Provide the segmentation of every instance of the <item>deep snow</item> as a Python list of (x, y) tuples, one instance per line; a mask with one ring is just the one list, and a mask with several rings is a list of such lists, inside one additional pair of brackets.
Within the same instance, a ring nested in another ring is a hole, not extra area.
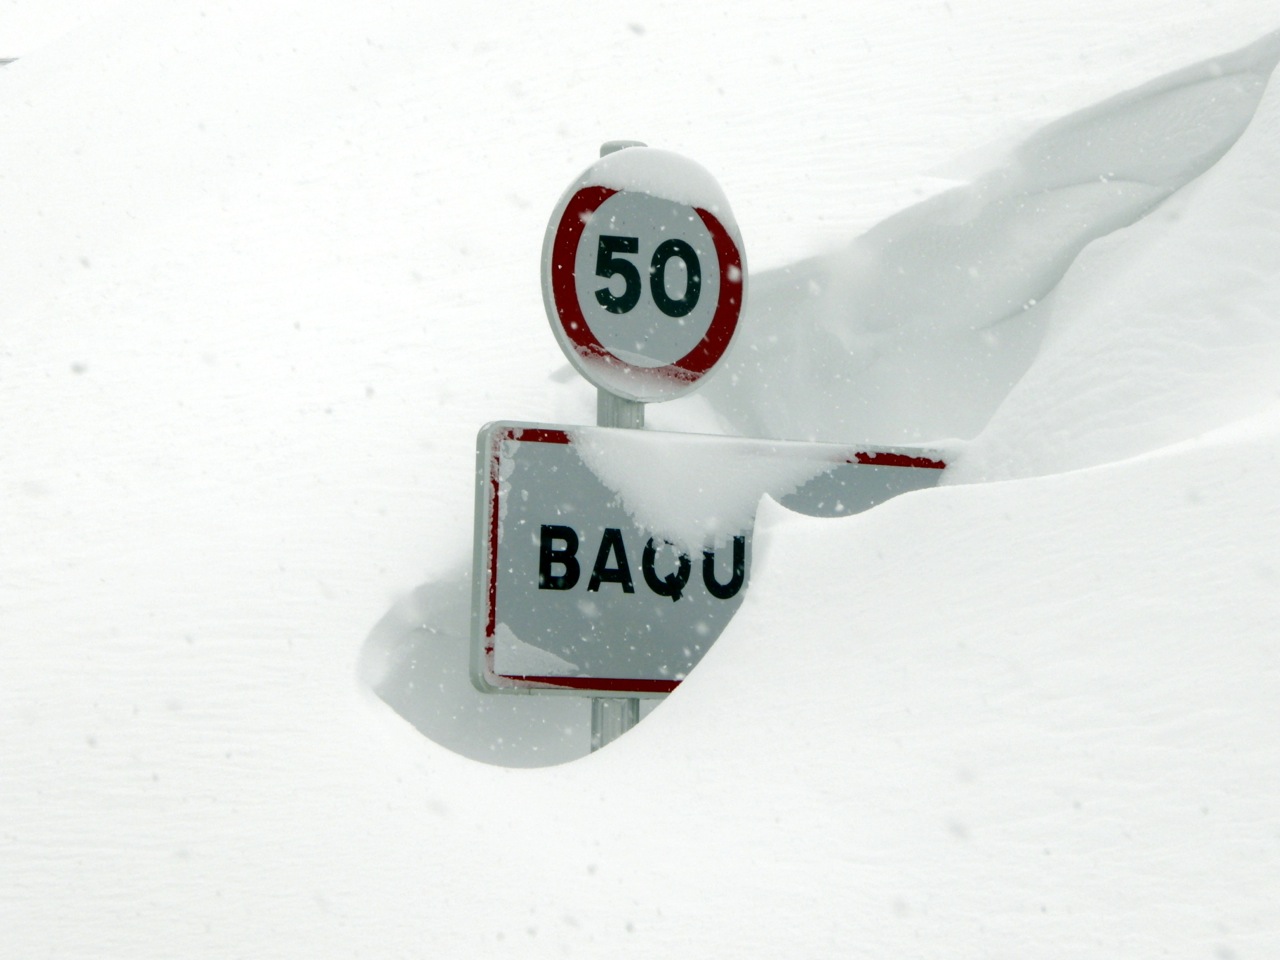
[[(6, 157), (0, 190), (11, 242), (3, 247), (3, 519), (0, 591), (0, 929), (13, 956), (443, 955), (1269, 956), (1280, 946), (1277, 543), (1280, 143), (1274, 36), (1275, 14), (1265, 3), (1196, 8), (1152, 0), (1127, 6), (962, 3), (720, 11), (656, 5), (588, 20), (586, 4), (529, 15), (405, 6), (129, 4), (61, 39), (27, 6), (28, 44), (0, 74)], [(753, 266), (752, 301), (731, 364), (699, 395), (649, 410), (652, 427), (878, 441), (962, 440), (954, 481), (846, 519), (807, 519), (762, 503), (751, 592), (734, 623), (678, 692), (605, 752), (538, 771), (479, 764), (456, 752), (514, 763), (561, 761), (585, 752), (585, 706), (574, 699), (483, 698), (465, 682), (473, 434), (491, 418), (590, 423), (592, 392), (567, 370), (546, 328), (537, 291), (537, 251), (553, 201), (605, 138), (632, 136), (694, 156), (716, 174), (739, 216)], [(629, 70), (685, 80), (641, 99)]]

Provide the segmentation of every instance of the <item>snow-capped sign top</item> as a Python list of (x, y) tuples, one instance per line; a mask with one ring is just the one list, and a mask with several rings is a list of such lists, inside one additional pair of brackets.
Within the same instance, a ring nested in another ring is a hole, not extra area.
[(543, 247), (542, 272), (544, 302), (556, 339), (575, 368), (594, 385), (629, 400), (648, 402), (668, 400), (693, 390), (723, 357), (736, 330), (746, 291), (746, 268), (740, 232), (721, 188), (703, 167), (673, 152), (638, 146), (612, 152), (588, 167), (563, 194), (550, 219)]

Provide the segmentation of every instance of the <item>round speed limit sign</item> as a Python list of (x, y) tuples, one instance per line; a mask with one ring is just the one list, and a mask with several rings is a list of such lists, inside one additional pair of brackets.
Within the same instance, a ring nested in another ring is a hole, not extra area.
[(746, 290), (745, 261), (740, 233), (721, 189), (703, 167), (674, 153), (645, 147), (631, 147), (606, 155), (586, 170), (564, 194), (553, 213), (544, 242), (542, 279), (545, 305), (556, 339), (576, 369), (593, 384), (625, 399), (646, 402), (669, 400), (692, 390), (725, 354), (737, 326)]

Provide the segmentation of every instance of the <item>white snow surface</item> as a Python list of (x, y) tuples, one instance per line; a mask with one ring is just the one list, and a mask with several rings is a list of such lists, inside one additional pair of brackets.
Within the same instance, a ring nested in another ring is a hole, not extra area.
[(494, 637), (495, 644), (502, 649), (502, 668), (509, 672), (540, 675), (558, 672), (569, 672), (577, 669), (576, 665), (540, 648), (521, 641), (506, 624), (499, 623), (496, 627)]
[[(1112, 323), (1115, 310), (1143, 311), (1159, 327), (1170, 308), (1183, 317), (1198, 307), (1174, 297), (1147, 304), (1156, 277), (1131, 289), (1132, 303), (1100, 302), (1083, 320), (1081, 300), (1103, 299), (1103, 286), (1075, 278), (1083, 269), (1103, 270), (1124, 248), (1139, 248), (1153, 271), (1181, 272), (1187, 286), (1204, 287), (1203, 268), (1188, 273), (1170, 248), (1179, 244), (1199, 264), (1224, 225), (1241, 216), (1263, 230), (1262, 249), (1241, 249), (1245, 264), (1275, 256), (1266, 235), (1267, 211), (1249, 209), (1256, 176), (1245, 167), (1266, 168), (1275, 138), (1264, 131), (1270, 103), (1240, 149), (1231, 149), (1252, 119), (1280, 52), (1280, 38), (1270, 35), (1241, 51), (1183, 68), (1045, 126), (974, 180), (896, 214), (829, 255), (756, 277), (752, 287), (752, 324), (735, 343), (725, 369), (706, 392), (738, 431), (767, 435), (835, 439), (874, 434), (881, 442), (974, 436), (994, 420), (1000, 430), (1023, 423), (1019, 444), (1082, 426), (1075, 410), (1065, 413), (1066, 427), (1022, 416), (1038, 371), (1054, 364), (1040, 344), (1066, 327), (1079, 328), (1084, 360), (1099, 381), (1131, 379), (1132, 354), (1119, 350), (1096, 362), (1097, 341), (1119, 335), (1138, 342), (1168, 336), (1167, 329), (1153, 330), (1138, 317)], [(1206, 180), (1223, 183), (1201, 202), (1190, 199), (1201, 187), (1168, 199), (1230, 151), (1232, 155)], [(1053, 373), (1051, 382), (1074, 395), (1089, 395), (1089, 385)], [(1122, 410), (1126, 401), (1108, 394), (1102, 418)], [(1157, 350), (1151, 365), (1157, 375), (1173, 358)], [(1167, 199), (1152, 222), (1123, 230)], [(1166, 230), (1185, 204), (1191, 221)], [(1019, 452), (1017, 469), (1028, 470), (1035, 454)], [(1074, 449), (1054, 461), (1055, 469), (1067, 468)], [(1215, 202), (1233, 203), (1233, 213), (1214, 213)], [(829, 389), (796, 389), (807, 383), (840, 385)], [(1153, 234), (1172, 234), (1151, 251)], [(1059, 303), (1079, 288), (1070, 307)], [(1196, 343), (1215, 335), (1202, 329)], [(1187, 395), (1190, 406), (1204, 398)]]
[[(748, 4), (449, 8), (395, 3), (9, 3), (0, 30), (0, 112), (5, 134), (0, 306), (0, 567), (0, 942), (11, 957), (333, 956), (1264, 957), (1280, 953), (1280, 647), (1280, 347), (1280, 106), (1274, 2)], [(704, 391), (647, 411), (650, 427), (848, 442), (959, 441), (947, 483), (842, 520), (799, 517), (765, 500), (757, 516), (750, 595), (728, 629), (680, 689), (607, 750), (586, 757), (586, 702), (572, 697), (483, 697), (465, 679), (475, 431), (486, 420), (591, 423), (594, 399), (548, 336), (538, 289), (538, 249), (554, 198), (604, 141), (624, 136), (698, 158), (732, 198), (755, 271), (740, 340)]]
[(692, 555), (722, 546), (740, 534), (750, 532), (759, 499), (766, 493), (778, 500), (800, 488), (804, 483), (833, 469), (837, 461), (812, 456), (783, 458), (749, 444), (706, 444), (697, 437), (675, 436), (658, 443), (650, 431), (624, 430), (574, 432), (573, 448), (589, 469), (616, 495), (624, 510), (641, 527)]
[[(1027, 476), (1104, 463), (1152, 450), (1244, 417), (1280, 400), (1280, 178), (1280, 86), (1272, 81), (1247, 129), (1218, 164), (1140, 223), (1096, 243), (1082, 253), (1047, 302), (1047, 336), (1035, 361), (984, 427), (956, 479)], [(1269, 43), (1272, 64), (1280, 45)]]

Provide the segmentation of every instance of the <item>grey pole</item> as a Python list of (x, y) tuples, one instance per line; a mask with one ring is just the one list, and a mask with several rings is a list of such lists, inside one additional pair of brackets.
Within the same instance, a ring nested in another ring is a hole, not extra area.
[(644, 429), (644, 403), (623, 398), (608, 392), (602, 388), (597, 388), (597, 426), (633, 429)]
[(614, 152), (630, 147), (644, 147), (648, 145), (643, 142), (634, 140), (610, 140), (601, 145), (600, 150), (600, 156), (602, 157)]
[(592, 722), (590, 750), (594, 752), (621, 736), (637, 724), (639, 717), (639, 698), (602, 698), (598, 697), (591, 700)]
[[(619, 737), (633, 727), (639, 720), (639, 698), (616, 697), (612, 698), (596, 697), (592, 699), (591, 724), (591, 752), (596, 751)], [(644, 425), (644, 403), (623, 398), (597, 388), (597, 425), (603, 427), (642, 429)]]
[[(591, 702), (591, 752), (596, 751), (621, 736), (635, 725), (639, 718), (639, 699), (622, 697), (594, 697)], [(597, 387), (597, 426), (641, 430), (644, 426), (644, 403), (623, 398)], [(601, 144), (600, 157), (630, 147), (646, 145), (642, 142), (631, 140), (615, 140)]]

